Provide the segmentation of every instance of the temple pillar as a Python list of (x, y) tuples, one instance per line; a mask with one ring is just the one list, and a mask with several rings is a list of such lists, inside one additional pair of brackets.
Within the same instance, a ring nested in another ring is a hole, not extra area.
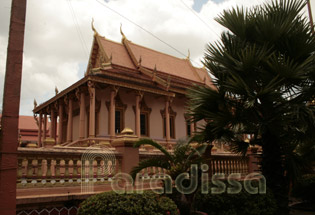
[(170, 139), (170, 118), (169, 109), (170, 105), (170, 101), (167, 97), (165, 104), (165, 128), (166, 132), (165, 130), (166, 139), (167, 143)]
[(125, 128), (121, 133), (121, 135), (118, 135), (116, 139), (112, 141), (112, 146), (115, 147), (116, 151), (120, 153), (122, 155), (121, 166), (121, 172), (129, 174), (134, 167), (138, 166), (139, 162), (139, 148), (135, 147), (133, 147), (134, 145), (139, 139), (135, 134), (134, 136), (132, 129), (128, 128)]
[(59, 105), (58, 109), (59, 113), (58, 115), (59, 115), (58, 133), (58, 136), (57, 143), (59, 146), (62, 142), (63, 132), (63, 105), (61, 101), (59, 101)]
[(40, 147), (41, 147), (42, 143), (41, 141), (42, 139), (42, 113), (40, 113), (39, 116), (39, 123), (38, 128), (39, 126), (38, 131), (38, 142), (37, 146)]
[(117, 91), (113, 88), (110, 93), (110, 107), (109, 122), (110, 120), (109, 125), (110, 136), (112, 139), (115, 135), (115, 97), (117, 93)]
[(191, 136), (193, 135), (195, 131), (195, 127), (193, 122), (190, 122)]
[(55, 144), (57, 141), (57, 128), (58, 124), (57, 119), (57, 114), (55, 114), (54, 119), (54, 136)]
[(90, 98), (90, 107), (89, 128), (89, 137), (95, 137), (95, 101), (96, 97), (95, 90), (95, 86), (93, 82), (89, 81), (88, 83), (88, 87)]
[(55, 137), (55, 113), (53, 108), (51, 108), (51, 112), (50, 117), (51, 115), (50, 119), (51, 117), (50, 133), (50, 137), (53, 138)]
[(136, 136), (140, 138), (141, 134), (140, 121), (140, 107), (141, 95), (137, 94), (136, 97), (135, 113), (135, 132)]
[(79, 132), (79, 139), (83, 139), (85, 136), (85, 114), (86, 116), (85, 107), (85, 96), (84, 92), (81, 92), (80, 95), (80, 115)]
[(73, 124), (73, 99), (71, 98), (69, 98), (68, 110), (68, 114), (67, 129), (67, 142), (72, 142), (72, 138)]
[(46, 138), (47, 124), (47, 115), (45, 112), (44, 116), (44, 120), (43, 124), (44, 122), (43, 129), (43, 142)]

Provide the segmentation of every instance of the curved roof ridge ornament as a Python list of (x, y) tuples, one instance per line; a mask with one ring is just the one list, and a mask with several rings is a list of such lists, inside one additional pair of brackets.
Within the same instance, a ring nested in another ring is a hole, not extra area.
[(188, 60), (190, 60), (190, 49), (188, 49), (188, 54), (186, 58)]
[(59, 92), (58, 88), (57, 87), (56, 85), (55, 88), (55, 94), (56, 96)]
[(99, 34), (95, 28), (94, 25), (94, 18), (92, 18), (91, 25), (91, 27), (94, 33), (94, 36), (99, 36)]
[(156, 76), (157, 70), (156, 64), (155, 64), (152, 76), (152, 80), (155, 81), (156, 80)]
[(36, 99), (34, 97), (34, 110), (38, 105)]
[(126, 37), (122, 30), (122, 23), (120, 23), (120, 32), (122, 36), (122, 38), (123, 40), (127, 38)]
[(141, 55), (140, 55), (138, 63), (138, 66), (141, 66), (142, 60), (142, 59)]

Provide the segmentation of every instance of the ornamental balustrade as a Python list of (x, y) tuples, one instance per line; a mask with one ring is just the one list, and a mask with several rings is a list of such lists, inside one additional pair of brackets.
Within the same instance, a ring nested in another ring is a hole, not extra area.
[[(82, 148), (71, 149), (39, 148), (18, 148), (18, 157), (17, 180), (18, 187), (31, 185), (42, 186), (65, 185), (80, 185), (82, 181), (91, 180), (95, 182), (102, 182), (110, 180), (116, 173), (120, 171), (121, 155), (115, 151), (111, 151), (111, 155), (110, 159), (104, 159), (104, 155), (102, 158), (102, 153), (108, 156), (108, 151), (102, 151), (102, 149), (94, 148), (89, 148), (89, 150)], [(90, 155), (85, 156), (88, 152)], [(93, 157), (93, 150), (95, 151), (94, 155)]]
[[(121, 172), (122, 168), (122, 160), (125, 158), (113, 148), (110, 149), (110, 157), (108, 157), (109, 152), (98, 148), (89, 147), (89, 148), (80, 147), (72, 148), (58, 148), (18, 148), (18, 159), (17, 180), (18, 188), (30, 186), (46, 186), (67, 185), (72, 186), (77, 185), (81, 185), (81, 182), (91, 182), (100, 183), (110, 181), (116, 173)], [(211, 155), (207, 163), (209, 167), (210, 174), (223, 173), (227, 175), (233, 173), (240, 173), (244, 175), (257, 170), (257, 159), (253, 159), (253, 154), (244, 157), (236, 155)], [(144, 179), (157, 178), (162, 178), (155, 175), (167, 174), (164, 169), (157, 167), (152, 167), (144, 169), (140, 173), (140, 178)], [(151, 157), (164, 156), (157, 151), (140, 149), (138, 156), (140, 161)], [(107, 155), (102, 157), (102, 154)]]

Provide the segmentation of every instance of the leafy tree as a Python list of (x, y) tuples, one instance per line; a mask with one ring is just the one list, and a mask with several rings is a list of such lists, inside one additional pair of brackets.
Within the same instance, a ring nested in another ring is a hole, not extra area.
[[(221, 141), (229, 145), (233, 151), (245, 154), (247, 149), (251, 145), (261, 146), (263, 152), (261, 165), (263, 174), (267, 180), (267, 185), (274, 192), (279, 210), (277, 214), (288, 214), (288, 196), (289, 180), (295, 178), (301, 160), (302, 149), (314, 147), (314, 106), (308, 104), (312, 101), (315, 90), (315, 71), (314, 62), (315, 40), (307, 20), (301, 13), (307, 2), (300, 0), (276, 0), (250, 9), (236, 8), (224, 12), (215, 20), (227, 29), (221, 36), (220, 41), (208, 45), (203, 62), (206, 67), (213, 77), (214, 88), (202, 86), (196, 86), (189, 91), (189, 110), (194, 122), (204, 119), (206, 123), (199, 134), (206, 141)], [(245, 141), (245, 136), (250, 137), (250, 141)]]

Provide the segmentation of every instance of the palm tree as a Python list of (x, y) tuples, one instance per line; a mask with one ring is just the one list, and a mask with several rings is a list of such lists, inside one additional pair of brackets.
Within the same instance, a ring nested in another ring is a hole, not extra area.
[(204, 157), (202, 156), (205, 151), (207, 146), (203, 144), (199, 144), (196, 148), (191, 145), (190, 139), (184, 140), (179, 140), (176, 144), (172, 153), (167, 150), (161, 145), (151, 139), (141, 139), (135, 143), (134, 147), (139, 147), (143, 145), (150, 145), (160, 151), (163, 155), (158, 157), (154, 157), (143, 160), (139, 162), (138, 166), (134, 167), (131, 172), (131, 176), (135, 179), (137, 174), (146, 169), (152, 167), (159, 167), (165, 170), (168, 175), (174, 180), (175, 180), (178, 175), (182, 173), (188, 172), (192, 164), (200, 164), (203, 160)]
[[(165, 173), (170, 176), (173, 181), (182, 173), (189, 172), (192, 164), (201, 164), (206, 158), (202, 155), (206, 150), (208, 146), (205, 144), (198, 144), (197, 147), (194, 147), (190, 144), (192, 139), (180, 140), (175, 145), (173, 152), (167, 151), (163, 146), (156, 142), (150, 139), (141, 139), (133, 146), (138, 147), (142, 145), (150, 145), (159, 150), (163, 155), (158, 157), (154, 157), (143, 160), (139, 162), (138, 166), (134, 167), (131, 172), (131, 176), (135, 179), (137, 174), (143, 170), (152, 167), (158, 167), (163, 169), (167, 172)], [(176, 203), (181, 205), (185, 207), (185, 209), (181, 210), (181, 214), (185, 215), (190, 213), (192, 209), (192, 203), (196, 192), (188, 195), (183, 195), (175, 191), (171, 196)]]
[[(196, 86), (189, 91), (189, 112), (194, 122), (205, 120), (205, 124), (202, 128), (200, 134), (205, 141), (221, 141), (230, 146), (233, 151), (244, 153), (251, 144), (261, 146), (263, 152), (261, 165), (263, 174), (267, 180), (267, 185), (274, 192), (279, 208), (278, 214), (288, 214), (288, 176), (292, 177), (296, 159), (298, 155), (297, 150), (300, 146), (305, 145), (306, 139), (311, 137), (307, 134), (314, 133), (314, 106), (308, 105), (313, 98), (315, 90), (315, 69), (314, 62), (315, 40), (307, 21), (302, 12), (306, 2), (301, 0), (277, 0), (251, 9), (236, 8), (224, 12), (215, 20), (227, 29), (221, 36), (220, 41), (208, 45), (203, 62), (205, 66), (212, 75), (215, 89), (203, 86)], [(250, 137), (250, 141), (245, 141), (245, 136)]]

